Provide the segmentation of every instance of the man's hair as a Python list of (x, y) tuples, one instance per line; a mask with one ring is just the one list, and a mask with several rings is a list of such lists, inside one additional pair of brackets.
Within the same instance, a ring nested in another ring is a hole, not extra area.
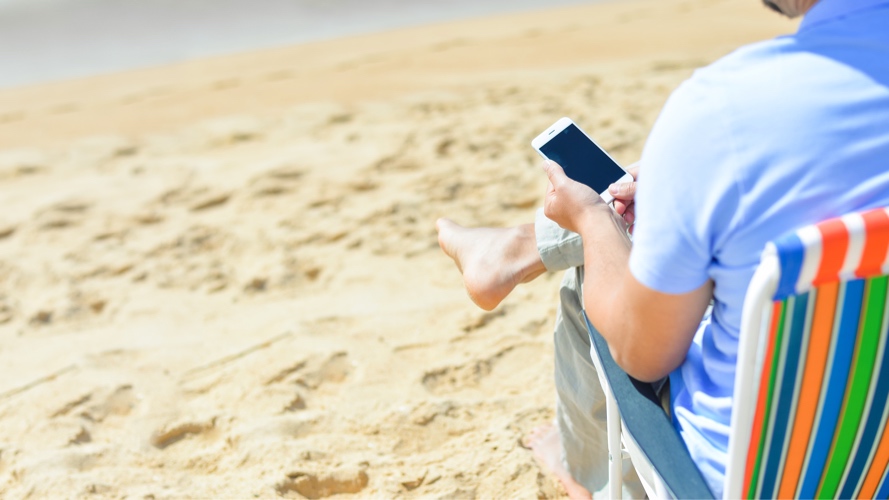
[(785, 14), (777, 4), (772, 0), (762, 0), (764, 4), (764, 5), (777, 12), (783, 14)]

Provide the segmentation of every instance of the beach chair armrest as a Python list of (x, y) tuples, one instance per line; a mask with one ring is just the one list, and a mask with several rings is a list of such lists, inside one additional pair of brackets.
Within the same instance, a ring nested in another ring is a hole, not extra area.
[(598, 354), (601, 366), (613, 392), (623, 423), (623, 431), (633, 439), (647, 460), (675, 498), (715, 498), (696, 465), (692, 460), (684, 443), (661, 406), (658, 397), (651, 384), (639, 381), (631, 377), (616, 364), (611, 355), (605, 339), (594, 329), (586, 318), (587, 325), (594, 348), (594, 355)]

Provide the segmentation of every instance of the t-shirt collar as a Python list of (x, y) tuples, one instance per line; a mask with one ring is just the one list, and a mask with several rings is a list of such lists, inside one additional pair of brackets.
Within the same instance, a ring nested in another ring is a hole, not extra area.
[(863, 10), (883, 5), (889, 5), (889, 0), (819, 0), (804, 17), (800, 25), (800, 31), (814, 25), (833, 20)]

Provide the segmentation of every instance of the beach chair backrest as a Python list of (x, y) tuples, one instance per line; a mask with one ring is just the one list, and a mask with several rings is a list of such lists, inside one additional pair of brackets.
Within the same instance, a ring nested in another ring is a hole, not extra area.
[(725, 498), (889, 497), (889, 429), (885, 429), (889, 410), (889, 312), (886, 307), (889, 266), (889, 210), (881, 208), (846, 215), (797, 230), (767, 245), (745, 299), (734, 393), (734, 402), (725, 491)]

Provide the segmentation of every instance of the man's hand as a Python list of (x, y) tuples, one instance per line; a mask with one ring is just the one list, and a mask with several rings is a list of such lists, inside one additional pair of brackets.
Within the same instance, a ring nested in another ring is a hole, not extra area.
[(590, 213), (603, 208), (610, 210), (598, 194), (589, 187), (573, 180), (566, 176), (563, 169), (555, 162), (548, 160), (543, 163), (543, 168), (549, 179), (549, 183), (544, 202), (544, 214), (565, 229), (579, 233), (584, 221)]
[(608, 189), (610, 194), (614, 197), (614, 208), (617, 213), (622, 216), (624, 220), (629, 226), (629, 232), (632, 233), (635, 220), (635, 208), (634, 199), (636, 191), (639, 169), (638, 163), (627, 169), (627, 172), (630, 173), (634, 180), (633, 182), (628, 182), (611, 184)]

